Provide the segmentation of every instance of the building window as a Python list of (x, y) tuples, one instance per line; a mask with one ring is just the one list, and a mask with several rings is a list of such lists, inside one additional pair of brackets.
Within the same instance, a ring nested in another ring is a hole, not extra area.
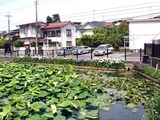
[(61, 32), (62, 31), (58, 30), (56, 32), (56, 37), (61, 37)]
[(52, 31), (51, 33), (52, 37), (55, 37), (55, 31)]
[(67, 37), (71, 37), (72, 35), (71, 29), (67, 29), (66, 31), (66, 35)]

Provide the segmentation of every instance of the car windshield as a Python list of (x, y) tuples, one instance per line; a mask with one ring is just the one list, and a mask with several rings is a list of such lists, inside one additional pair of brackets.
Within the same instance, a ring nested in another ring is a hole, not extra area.
[(105, 49), (105, 47), (103, 46), (99, 46), (95, 49), (100, 50)]

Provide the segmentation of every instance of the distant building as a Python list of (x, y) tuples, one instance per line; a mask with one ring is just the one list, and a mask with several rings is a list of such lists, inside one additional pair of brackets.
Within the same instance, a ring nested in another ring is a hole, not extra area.
[(83, 35), (93, 35), (93, 29), (96, 28), (106, 28), (111, 25), (112, 25), (112, 22), (104, 22), (95, 21), (91, 22), (88, 22), (82, 25), (80, 25), (76, 26), (76, 38), (79, 38)]
[[(20, 34), (20, 40), (24, 42), (24, 45), (28, 45), (32, 42), (36, 42), (36, 27), (38, 30), (38, 43), (39, 45), (43, 45), (43, 31), (41, 29), (45, 27), (47, 25), (43, 22), (36, 22), (38, 23), (34, 22), (33, 23), (29, 23), (18, 25), (20, 32), (19, 36)], [(37, 28), (36, 26), (37, 24)]]
[(152, 43), (152, 40), (159, 39), (160, 39), (160, 19), (139, 19), (135, 20), (130, 20), (126, 21), (129, 23), (129, 49), (140, 49), (140, 48), (144, 49), (144, 43)]
[(72, 22), (68, 21), (64, 22), (62, 22), (52, 23), (49, 24), (45, 27), (43, 29), (45, 40), (44, 45), (42, 46), (47, 46), (47, 42), (49, 45), (49, 47), (53, 48), (62, 47), (70, 46), (74, 46), (76, 45), (75, 40), (75, 34), (76, 30), (74, 25), (75, 23), (73, 24)]

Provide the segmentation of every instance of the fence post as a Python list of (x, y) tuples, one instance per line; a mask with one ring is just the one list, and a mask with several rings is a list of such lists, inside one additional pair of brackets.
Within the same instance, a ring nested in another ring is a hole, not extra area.
[(141, 62), (142, 53), (142, 49), (140, 47), (140, 60)]
[(33, 49), (33, 57), (35, 55), (35, 51)]
[(144, 45), (144, 54), (146, 54), (146, 42)]
[(107, 49), (107, 59), (108, 57), (108, 47)]
[(64, 56), (65, 58), (65, 48), (63, 54)]
[(126, 47), (124, 53), (125, 51), (125, 61), (126, 59)]
[(76, 56), (78, 60), (78, 49), (76, 49)]
[(92, 52), (92, 47), (91, 50), (91, 61), (93, 59)]
[(19, 58), (19, 50), (17, 50), (17, 55)]
[(54, 59), (54, 49), (52, 49), (52, 56)]

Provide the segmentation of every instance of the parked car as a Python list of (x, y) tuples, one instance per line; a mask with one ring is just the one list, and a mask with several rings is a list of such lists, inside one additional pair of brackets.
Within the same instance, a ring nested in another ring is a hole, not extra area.
[(60, 56), (65, 55), (63, 54), (68, 55), (72, 54), (72, 52), (74, 48), (72, 46), (68, 46), (66, 47), (62, 47), (57, 51), (57, 55)]
[(75, 55), (76, 54), (82, 54), (91, 52), (91, 47), (85, 46), (76, 46), (74, 50), (71, 52)]
[(114, 51), (114, 47), (113, 49), (112, 45), (108, 44), (101, 44), (103, 45), (99, 45), (93, 52), (93, 53), (95, 56), (98, 55), (106, 55), (107, 54), (107, 50), (108, 48), (108, 53), (112, 53)]

